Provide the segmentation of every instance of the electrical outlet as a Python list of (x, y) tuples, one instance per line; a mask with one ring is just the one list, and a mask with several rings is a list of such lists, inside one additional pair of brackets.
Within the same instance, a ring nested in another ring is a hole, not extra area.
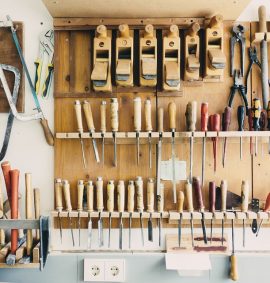
[(112, 259), (108, 260), (105, 260), (105, 281), (108, 282), (124, 282), (125, 280), (125, 260), (123, 259)]
[(84, 281), (105, 281), (105, 275), (104, 271), (105, 269), (105, 265), (104, 260), (94, 259), (84, 259)]

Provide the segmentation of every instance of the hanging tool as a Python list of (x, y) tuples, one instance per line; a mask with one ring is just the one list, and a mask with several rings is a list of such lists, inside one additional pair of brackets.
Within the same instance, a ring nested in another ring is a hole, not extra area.
[[(253, 116), (252, 109), (253, 108), (249, 108), (248, 117), (249, 131), (252, 131), (253, 129), (253, 121), (252, 114)], [(254, 148), (253, 147), (253, 140), (251, 136), (250, 139), (250, 155), (253, 155)]]
[[(33, 219), (33, 198), (32, 179), (32, 174), (30, 173), (26, 173), (25, 176), (25, 205), (26, 205), (25, 209), (25, 213), (26, 219)], [(30, 261), (31, 251), (32, 253), (33, 241), (33, 236), (32, 229), (28, 229), (30, 230), (27, 230), (26, 244), (26, 256), (29, 257), (29, 261)]]
[(208, 126), (208, 103), (202, 103), (201, 106), (201, 131), (206, 133), (205, 134), (203, 137), (202, 148), (202, 188), (204, 185), (205, 165), (206, 151), (205, 146), (206, 148), (206, 134)]
[(178, 196), (178, 205), (177, 209), (179, 213), (178, 230), (178, 244), (180, 248), (181, 246), (181, 229), (183, 213), (184, 196), (184, 195), (183, 191), (179, 191)]
[[(238, 131), (243, 131), (244, 129), (244, 121), (245, 115), (244, 110), (245, 112), (244, 106), (238, 106), (237, 114), (238, 124)], [(240, 136), (240, 160), (242, 160), (242, 136)]]
[(131, 237), (132, 219), (132, 215), (134, 211), (134, 200), (135, 190), (134, 181), (132, 180), (130, 180), (128, 184), (128, 193), (127, 208), (129, 215), (129, 250), (131, 247)]
[[(35, 219), (39, 220), (40, 218), (40, 190), (38, 188), (34, 188), (34, 207), (35, 215)], [(36, 229), (36, 241), (39, 241), (40, 239), (40, 230), (38, 229)]]
[(172, 137), (171, 138), (171, 150), (172, 164), (173, 188), (173, 200), (175, 204), (176, 202), (176, 179), (175, 160), (175, 140), (176, 122), (176, 106), (175, 102), (170, 102), (168, 106), (169, 118), (169, 129), (170, 127)]
[[(254, 98), (252, 102), (252, 110), (251, 108), (253, 127), (254, 131), (258, 131), (260, 130), (260, 126), (259, 121), (261, 114), (261, 104), (259, 99), (258, 98)], [(257, 136), (255, 138), (255, 156), (257, 156), (258, 151), (258, 147)]]
[(190, 160), (189, 164), (190, 174), (189, 178), (190, 182), (192, 182), (192, 178), (193, 160), (193, 156), (194, 140), (193, 136), (196, 129), (197, 111), (197, 103), (196, 101), (192, 101), (187, 104), (186, 109), (185, 115), (186, 117), (186, 129), (191, 132), (190, 143)]
[(138, 176), (138, 178), (137, 176), (135, 182), (137, 197), (137, 210), (139, 211), (140, 215), (140, 222), (141, 236), (142, 244), (144, 247), (144, 241), (143, 226), (143, 222), (142, 215), (144, 207), (143, 198), (143, 182), (142, 177)]
[[(255, 198), (252, 198), (250, 205), (252, 212), (256, 213), (257, 214), (260, 210), (260, 206), (259, 199)], [(251, 229), (254, 234), (256, 234), (258, 229), (258, 223), (257, 218), (255, 219), (253, 219), (251, 225)]]
[(224, 241), (224, 219), (226, 210), (227, 202), (227, 182), (226, 180), (222, 180), (221, 183), (220, 187), (221, 191), (221, 212), (223, 212), (222, 223), (222, 237), (221, 239), (222, 245), (223, 247)]
[(65, 202), (66, 206), (66, 209), (68, 213), (69, 222), (69, 226), (71, 231), (72, 240), (73, 244), (74, 247), (75, 245), (73, 230), (73, 226), (72, 219), (70, 215), (70, 212), (72, 212), (71, 200), (70, 197), (70, 185), (68, 181), (69, 180), (63, 180), (63, 189)]
[(81, 213), (83, 210), (83, 204), (84, 186), (84, 181), (82, 180), (78, 180), (77, 187), (77, 192), (78, 196), (77, 205), (78, 217), (78, 221), (79, 239), (79, 247), (81, 243)]
[(137, 165), (139, 165), (140, 146), (139, 138), (139, 134), (141, 130), (141, 98), (139, 97), (135, 97), (134, 100), (134, 129), (136, 132), (136, 149), (137, 155), (136, 153), (137, 159)]
[(235, 254), (234, 239), (234, 219), (231, 219), (232, 235), (232, 253), (230, 258), (231, 264), (230, 277), (233, 281), (237, 281), (238, 279), (237, 263), (237, 259)]
[(230, 39), (230, 75), (233, 76), (234, 74), (234, 50), (236, 43), (239, 43), (240, 49), (240, 63), (241, 69), (240, 69), (242, 76), (244, 73), (244, 63), (245, 55), (246, 39), (244, 35), (245, 31), (245, 27), (239, 24), (234, 26), (233, 27), (232, 32), (233, 36)]
[(158, 156), (157, 173), (157, 195), (160, 195), (160, 187), (161, 181), (160, 183), (161, 177), (161, 168), (162, 150), (162, 146), (163, 128), (163, 116), (164, 112), (163, 108), (159, 107), (158, 110), (158, 130), (159, 134), (158, 145)]
[(191, 233), (192, 247), (194, 247), (194, 241), (193, 224), (193, 210), (194, 212), (193, 203), (193, 199), (192, 186), (188, 179), (185, 184), (185, 193), (187, 201), (187, 209), (190, 214), (190, 223)]
[(58, 212), (57, 216), (58, 218), (58, 222), (60, 230), (60, 234), (61, 242), (62, 243), (63, 236), (62, 235), (62, 224), (61, 217), (60, 215), (63, 209), (62, 192), (63, 188), (62, 187), (62, 180), (58, 178), (56, 180), (55, 178), (55, 183), (54, 187), (55, 191), (55, 197), (56, 211)]
[(82, 117), (81, 108), (81, 104), (79, 100), (76, 100), (74, 104), (74, 105), (76, 116), (77, 123), (79, 135), (81, 145), (82, 157), (84, 168), (86, 168), (86, 160), (85, 155), (84, 146), (82, 138), (83, 130)]
[(162, 232), (162, 216), (164, 209), (164, 184), (162, 183), (160, 183), (160, 188), (159, 195), (157, 195), (157, 212), (159, 212), (160, 216), (158, 219), (157, 217), (158, 221), (159, 239), (159, 246), (161, 246)]
[(91, 249), (92, 235), (92, 223), (91, 214), (94, 210), (94, 188), (93, 183), (90, 179), (86, 184), (87, 205), (88, 217), (88, 231), (87, 248), (90, 249)]
[(103, 201), (103, 182), (102, 177), (97, 177), (96, 184), (96, 193), (97, 211), (99, 212), (98, 227), (98, 237), (99, 247), (101, 247), (104, 245), (103, 236), (103, 222), (102, 215), (101, 215), (104, 208)]
[(95, 139), (94, 140), (93, 134), (95, 131), (94, 122), (91, 107), (90, 103), (86, 100), (84, 100), (83, 105), (84, 114), (86, 119), (87, 125), (92, 143), (93, 148), (96, 161), (98, 163), (100, 162), (99, 155)]
[(123, 248), (123, 215), (125, 204), (125, 187), (124, 182), (123, 180), (119, 180), (117, 187), (117, 202), (118, 212), (120, 213), (119, 230), (119, 249), (122, 250)]
[(212, 239), (213, 233), (212, 235), (213, 229), (213, 221), (215, 209), (216, 192), (216, 187), (215, 182), (209, 182), (209, 212), (213, 213), (212, 214), (211, 222), (210, 235), (210, 244), (212, 243)]
[[(270, 130), (270, 101), (268, 102), (267, 111), (267, 128), (269, 132)], [(268, 148), (268, 154), (270, 154), (270, 137), (269, 135)]]
[(113, 136), (114, 150), (114, 166), (117, 167), (117, 149), (116, 136), (116, 132), (118, 132), (119, 125), (118, 110), (118, 102), (117, 98), (111, 98), (110, 103), (110, 113), (111, 127)]
[[(247, 181), (242, 181), (241, 190), (241, 200), (242, 198), (241, 205), (241, 211), (247, 213), (248, 209), (249, 191), (249, 185)], [(245, 217), (243, 220), (243, 247), (245, 247)]]
[[(222, 115), (222, 131), (228, 131), (231, 121), (231, 115), (232, 109), (228, 106), (226, 106), (224, 111)], [(223, 169), (225, 166), (226, 154), (227, 138), (226, 136), (224, 139), (223, 148), (222, 161)]]
[[(209, 117), (210, 125), (210, 130), (213, 131), (219, 132), (220, 130), (220, 115), (218, 114), (214, 114)], [(214, 137), (212, 138), (213, 144), (213, 148), (214, 166), (214, 172), (216, 172), (217, 157), (217, 153), (218, 137)]]
[[(268, 193), (265, 203), (265, 206), (263, 210), (265, 212), (269, 212), (270, 210), (270, 193)], [(263, 221), (263, 219), (262, 219), (259, 224), (256, 234), (256, 238), (258, 236), (260, 228), (261, 228)]]
[(111, 232), (112, 217), (112, 213), (114, 210), (114, 192), (115, 188), (114, 181), (112, 180), (110, 180), (107, 185), (107, 210), (109, 213), (109, 227), (108, 244), (108, 248), (110, 248)]
[(195, 197), (196, 197), (199, 210), (201, 212), (202, 216), (201, 223), (203, 234), (204, 243), (207, 244), (207, 240), (206, 229), (204, 215), (204, 205), (202, 196), (202, 192), (201, 188), (200, 179), (197, 177), (193, 177), (192, 184), (192, 189), (193, 189), (195, 193)]
[(152, 128), (151, 105), (151, 101), (150, 99), (146, 99), (145, 102), (145, 118), (146, 130), (148, 133), (148, 138), (149, 156), (149, 167), (151, 170), (152, 166), (152, 146), (151, 139), (153, 127)]
[(102, 140), (102, 164), (104, 167), (104, 157), (105, 145), (105, 141), (106, 125), (106, 101), (102, 100), (104, 101), (101, 101), (100, 109), (101, 117), (101, 126), (100, 128)]
[(154, 179), (150, 178), (149, 178), (147, 182), (147, 212), (149, 213), (148, 226), (148, 241), (154, 242), (153, 241), (153, 227), (152, 218), (152, 214), (154, 211)]

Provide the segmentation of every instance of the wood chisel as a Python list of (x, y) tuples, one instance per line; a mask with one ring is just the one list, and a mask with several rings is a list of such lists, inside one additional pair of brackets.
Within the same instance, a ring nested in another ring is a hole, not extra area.
[(119, 249), (122, 250), (123, 248), (123, 215), (125, 204), (125, 185), (123, 180), (119, 180), (117, 187), (117, 203), (118, 211), (120, 215), (119, 228)]
[[(35, 219), (39, 220), (40, 218), (40, 189), (38, 188), (34, 188), (34, 205)], [(38, 229), (36, 229), (36, 241), (39, 241), (40, 239), (40, 230)]]
[(190, 175), (189, 173), (189, 178), (190, 182), (192, 182), (193, 172), (192, 174), (193, 164), (193, 156), (194, 140), (193, 136), (196, 129), (197, 113), (197, 102), (195, 101), (188, 102), (188, 103), (186, 107), (185, 118), (186, 116), (186, 130), (190, 132), (191, 132), (190, 143), (190, 154), (189, 169)]
[(127, 208), (129, 215), (129, 250), (131, 247), (131, 237), (132, 219), (132, 215), (134, 211), (134, 202), (135, 190), (134, 181), (132, 180), (130, 180), (128, 184), (128, 193)]
[(177, 209), (179, 213), (178, 230), (178, 244), (180, 248), (181, 246), (181, 230), (183, 214), (184, 197), (184, 195), (183, 191), (179, 191), (178, 196), (178, 205)]
[[(26, 173), (25, 176), (25, 213), (26, 219), (33, 219), (33, 198), (32, 179), (32, 174), (30, 173)], [(28, 229), (27, 231), (26, 244), (26, 256), (29, 257), (29, 262), (33, 246), (33, 236), (32, 229)]]
[(92, 223), (91, 214), (94, 210), (94, 188), (93, 183), (90, 179), (86, 184), (87, 205), (88, 217), (88, 231), (87, 248), (90, 249), (91, 249), (92, 235)]
[(72, 239), (73, 245), (74, 247), (75, 245), (74, 236), (73, 232), (73, 228), (72, 217), (70, 216), (70, 212), (72, 212), (72, 209), (70, 195), (70, 185), (68, 181), (69, 180), (63, 180), (63, 190), (66, 207), (66, 211), (68, 212), (69, 225), (71, 232)]
[(154, 211), (154, 180), (153, 178), (149, 178), (147, 182), (147, 212), (149, 213), (148, 226), (148, 241), (154, 242), (153, 241), (153, 227), (152, 218), (152, 214)]
[[(238, 126), (238, 131), (243, 131), (244, 129), (244, 125), (245, 111), (245, 107), (243, 106), (238, 106), (237, 112)], [(242, 136), (240, 136), (240, 160), (242, 160)]]
[(134, 129), (136, 132), (136, 151), (137, 161), (137, 165), (139, 165), (140, 146), (139, 138), (139, 134), (141, 130), (141, 98), (139, 97), (135, 97), (134, 100)]
[(117, 147), (116, 136), (116, 132), (118, 132), (119, 124), (118, 110), (119, 106), (118, 107), (118, 102), (117, 98), (111, 98), (110, 103), (110, 117), (112, 133), (113, 137), (114, 151), (114, 163), (113, 163), (116, 168), (117, 164)]
[(201, 131), (204, 132), (205, 132), (205, 135), (203, 136), (202, 149), (202, 188), (204, 185), (205, 165), (206, 152), (206, 131), (207, 133), (208, 127), (208, 103), (202, 103), (201, 106)]
[[(227, 106), (226, 106), (224, 111), (222, 115), (222, 131), (228, 131), (231, 121), (231, 114), (232, 110), (231, 107)], [(225, 166), (226, 156), (227, 138), (228, 137), (224, 137), (223, 144), (222, 161), (223, 169)]]
[(193, 210), (194, 212), (193, 203), (193, 197), (192, 186), (188, 179), (185, 184), (185, 192), (187, 203), (187, 210), (190, 214), (190, 221), (191, 235), (192, 247), (194, 247), (194, 241), (193, 224)]
[(100, 128), (102, 140), (102, 164), (104, 167), (104, 157), (105, 145), (105, 141), (106, 125), (106, 101), (101, 101), (100, 109), (101, 119), (101, 126)]
[(101, 247), (104, 245), (103, 236), (103, 224), (102, 213), (104, 208), (103, 199), (103, 182), (102, 177), (97, 177), (96, 184), (96, 193), (97, 209), (98, 213), (99, 211), (98, 228), (98, 237), (99, 247)]
[[(242, 181), (241, 190), (241, 211), (247, 213), (248, 209), (249, 197), (249, 185), (247, 181)], [(243, 247), (245, 247), (245, 217), (243, 220)]]
[[(270, 101), (268, 102), (267, 111), (267, 128), (269, 132), (270, 130)], [(270, 137), (269, 135), (268, 146), (268, 154), (270, 154)]]
[(79, 247), (81, 243), (81, 213), (83, 210), (83, 204), (84, 186), (84, 181), (82, 180), (78, 180), (77, 187), (77, 195), (78, 197), (77, 202), (78, 220), (79, 239)]
[[(252, 117), (253, 127), (254, 131), (258, 131), (260, 130), (260, 126), (259, 121), (261, 114), (261, 104), (259, 99), (258, 98), (254, 98), (252, 102)], [(258, 152), (258, 146), (257, 137), (255, 137), (255, 156), (257, 156)]]
[[(270, 210), (270, 193), (268, 193), (266, 200), (264, 209), (262, 210), (265, 212), (269, 212)], [(256, 238), (258, 236), (260, 228), (261, 228), (263, 221), (263, 219), (261, 219), (261, 220), (258, 227), (256, 234)]]
[(235, 255), (234, 238), (234, 219), (231, 220), (232, 236), (232, 253), (230, 259), (231, 264), (230, 277), (233, 281), (237, 281), (238, 279), (237, 261), (236, 255)]
[(222, 225), (222, 234), (221, 241), (223, 247), (224, 241), (224, 220), (227, 204), (227, 187), (228, 189), (227, 185), (227, 181), (222, 179), (220, 187), (221, 191), (221, 212), (223, 212)]
[(192, 187), (195, 193), (195, 197), (196, 197), (199, 210), (201, 212), (202, 216), (201, 223), (203, 234), (204, 243), (207, 244), (207, 240), (206, 229), (204, 215), (204, 205), (203, 200), (201, 187), (200, 180), (198, 177), (193, 177), (192, 183)]
[(144, 247), (144, 240), (143, 223), (142, 214), (144, 209), (143, 194), (143, 181), (141, 176), (137, 176), (135, 182), (136, 189), (137, 201), (137, 210), (139, 211), (140, 215), (140, 222), (141, 236), (142, 244)]
[(58, 218), (58, 222), (60, 234), (61, 244), (63, 239), (62, 230), (62, 224), (61, 217), (60, 215), (63, 209), (63, 198), (62, 200), (63, 191), (62, 180), (58, 178), (56, 180), (55, 178), (55, 183), (54, 187), (55, 191), (55, 197), (56, 211), (58, 212), (57, 216)]
[(162, 183), (160, 183), (160, 188), (159, 195), (157, 195), (157, 210), (160, 214), (160, 216), (161, 217), (157, 218), (158, 222), (159, 238), (159, 246), (161, 246), (162, 232), (162, 216), (164, 209), (164, 184)]
[(98, 163), (100, 162), (99, 155), (96, 142), (93, 136), (93, 134), (95, 131), (94, 122), (91, 107), (90, 103), (86, 100), (84, 100), (83, 105), (84, 114), (86, 119), (87, 125), (92, 143), (93, 148), (96, 161)]
[(176, 202), (176, 180), (175, 161), (175, 140), (176, 122), (176, 106), (175, 102), (170, 102), (168, 106), (169, 118), (169, 127), (171, 131), (172, 136), (171, 139), (171, 149), (172, 165), (172, 169), (173, 195), (173, 200), (175, 204)]
[(151, 113), (152, 115), (151, 108), (151, 101), (150, 99), (146, 99), (145, 102), (145, 120), (146, 130), (148, 133), (148, 137), (149, 161), (149, 166), (150, 170), (152, 167), (152, 145), (151, 140), (153, 127), (152, 126), (152, 120)]
[[(210, 115), (209, 119), (210, 125), (210, 131), (220, 132), (220, 115), (218, 114), (213, 114), (215, 115)], [(212, 138), (213, 144), (213, 148), (214, 166), (214, 172), (216, 172), (217, 157), (217, 153), (218, 137), (214, 137)]]
[(112, 215), (112, 213), (114, 210), (114, 192), (115, 188), (114, 181), (110, 179), (107, 185), (107, 210), (109, 213), (109, 227), (108, 244), (108, 248), (110, 248), (111, 234)]
[(213, 233), (213, 221), (215, 209), (216, 192), (216, 187), (215, 182), (209, 182), (209, 212), (213, 213), (212, 214), (210, 230), (210, 244), (212, 243)]
[(85, 155), (84, 146), (82, 138), (83, 130), (82, 117), (81, 108), (81, 104), (79, 100), (76, 100), (74, 104), (74, 105), (76, 116), (77, 123), (79, 135), (81, 146), (82, 153), (82, 157), (84, 168), (86, 168), (86, 160)]
[(162, 150), (162, 146), (163, 128), (163, 118), (164, 112), (163, 108), (159, 107), (158, 110), (158, 130), (159, 134), (158, 145), (158, 156), (157, 173), (157, 195), (160, 195), (161, 174), (161, 168)]

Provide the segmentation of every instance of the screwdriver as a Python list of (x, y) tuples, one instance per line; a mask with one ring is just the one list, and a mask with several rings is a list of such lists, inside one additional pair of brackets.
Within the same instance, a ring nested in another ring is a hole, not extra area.
[[(209, 117), (210, 125), (210, 130), (212, 131), (219, 132), (220, 130), (220, 115), (218, 114), (214, 114)], [(218, 137), (213, 137), (212, 139), (213, 143), (213, 147), (214, 165), (214, 172), (216, 172), (217, 149)]]
[(110, 180), (107, 185), (107, 209), (109, 213), (109, 229), (108, 242), (108, 246), (110, 249), (111, 232), (112, 217), (112, 213), (114, 210), (114, 189), (115, 191), (114, 181), (112, 180)]
[(185, 184), (185, 193), (187, 201), (187, 210), (190, 214), (190, 221), (191, 233), (192, 247), (194, 247), (194, 241), (193, 224), (193, 212), (194, 210), (193, 205), (193, 201), (192, 186), (188, 179)]
[[(208, 103), (202, 103), (201, 106), (201, 131), (203, 132), (207, 132), (208, 122)], [(206, 149), (205, 151), (206, 143), (206, 137), (204, 134), (203, 138), (202, 149), (202, 186), (204, 186), (204, 181), (205, 167)]]
[(136, 142), (137, 160), (137, 165), (139, 165), (140, 144), (139, 139), (139, 134), (141, 130), (141, 98), (139, 97), (135, 97), (134, 100), (134, 128), (136, 132)]
[(210, 243), (212, 243), (213, 221), (215, 209), (216, 192), (216, 187), (215, 182), (209, 182), (209, 212), (213, 213), (212, 214), (211, 222), (210, 235)]
[(181, 246), (181, 229), (183, 213), (184, 196), (184, 195), (183, 191), (179, 191), (178, 198), (178, 210), (179, 214), (178, 229), (178, 244), (180, 248)]
[(143, 182), (142, 177), (138, 176), (135, 181), (136, 190), (137, 198), (137, 210), (139, 211), (140, 215), (140, 222), (141, 236), (142, 244), (144, 247), (144, 242), (143, 225), (142, 214), (144, 209), (143, 196)]
[(159, 107), (158, 110), (158, 130), (159, 134), (158, 147), (158, 156), (157, 173), (157, 195), (160, 195), (160, 188), (161, 182), (160, 184), (161, 174), (161, 167), (162, 149), (162, 145), (163, 127), (163, 118), (164, 112), (163, 108)]
[(81, 239), (81, 216), (80, 214), (83, 209), (83, 202), (84, 186), (84, 182), (83, 180), (79, 180), (77, 186), (78, 200), (77, 205), (78, 217), (78, 221), (79, 237), (79, 245), (80, 247)]
[(79, 135), (81, 145), (82, 155), (83, 163), (85, 169), (86, 167), (86, 160), (85, 155), (84, 146), (82, 138), (83, 131), (82, 118), (81, 108), (81, 104), (79, 100), (76, 100), (74, 105), (76, 116), (77, 123)]
[(101, 128), (100, 126), (102, 141), (102, 164), (104, 167), (104, 157), (105, 145), (105, 141), (106, 125), (106, 101), (101, 101), (100, 109), (101, 117)]
[(127, 208), (129, 215), (129, 250), (131, 247), (131, 237), (132, 219), (132, 215), (134, 211), (134, 200), (135, 190), (134, 181), (132, 180), (130, 180), (128, 186), (128, 197)]
[(117, 203), (118, 211), (120, 214), (119, 231), (119, 249), (122, 250), (123, 246), (123, 215), (125, 203), (125, 187), (124, 182), (123, 180), (119, 180), (117, 187)]
[[(268, 101), (267, 112), (267, 128), (269, 132), (270, 130), (270, 101)], [(268, 154), (270, 154), (270, 137), (269, 135), (268, 148)]]
[[(265, 204), (264, 210), (262, 211), (267, 212), (270, 210), (270, 193), (268, 193)], [(258, 229), (256, 233), (256, 237), (258, 236), (259, 232), (260, 229), (263, 222), (263, 218), (260, 222)]]
[(195, 193), (195, 197), (196, 197), (199, 210), (199, 213), (200, 211), (202, 215), (201, 224), (203, 233), (204, 243), (207, 244), (207, 240), (206, 229), (204, 215), (204, 205), (202, 196), (202, 192), (201, 188), (200, 179), (197, 177), (193, 177), (192, 183), (192, 187)]
[(221, 238), (222, 246), (224, 243), (224, 218), (225, 214), (227, 207), (226, 209), (227, 199), (227, 182), (226, 180), (222, 180), (221, 183), (220, 187), (221, 189), (221, 211), (223, 212), (222, 225), (222, 240)]
[(171, 139), (171, 147), (172, 165), (173, 184), (173, 200), (175, 204), (176, 202), (176, 181), (175, 162), (175, 140), (176, 122), (176, 105), (174, 102), (170, 102), (168, 106), (169, 118), (169, 127), (171, 131), (172, 136)]
[[(253, 128), (255, 131), (259, 131), (260, 130), (260, 126), (259, 122), (261, 111), (261, 104), (259, 99), (258, 98), (254, 98), (252, 102), (252, 114)], [(255, 137), (255, 156), (257, 156), (258, 150), (257, 141), (257, 137)]]
[(146, 130), (148, 133), (148, 138), (149, 156), (149, 167), (151, 170), (152, 166), (152, 148), (151, 139), (153, 127), (152, 129), (151, 109), (151, 103), (150, 99), (146, 99), (145, 102), (145, 118)]
[(162, 183), (160, 183), (160, 188), (159, 195), (157, 195), (157, 210), (160, 214), (160, 218), (159, 216), (158, 221), (159, 239), (159, 246), (161, 246), (162, 230), (162, 216), (164, 209), (164, 184)]
[(56, 210), (58, 213), (58, 222), (60, 230), (60, 234), (61, 242), (62, 244), (62, 223), (60, 213), (61, 213), (63, 209), (62, 192), (62, 180), (58, 178), (56, 179), (55, 180), (55, 194)]
[[(243, 106), (238, 106), (237, 112), (238, 124), (238, 131), (243, 131), (245, 114), (245, 107)], [(242, 136), (240, 136), (240, 160), (242, 160)]]
[(96, 193), (97, 211), (99, 212), (98, 229), (98, 237), (99, 247), (101, 247), (104, 245), (103, 236), (103, 222), (102, 217), (101, 215), (104, 208), (103, 199), (103, 182), (102, 177), (97, 177), (96, 184)]
[[(248, 210), (249, 191), (249, 185), (247, 181), (242, 181), (241, 190), (241, 211), (246, 213)], [(243, 247), (245, 247), (245, 217), (243, 220)]]
[(189, 178), (190, 182), (192, 181), (192, 177), (193, 161), (193, 152), (194, 142), (193, 133), (196, 129), (197, 111), (197, 102), (195, 101), (191, 101), (193, 102), (189, 102), (186, 107), (186, 114), (185, 112), (186, 120), (186, 127), (187, 131), (193, 132), (191, 133), (190, 142), (190, 160), (189, 164), (190, 168), (189, 167), (190, 174)]
[(117, 98), (111, 98), (110, 103), (110, 116), (112, 132), (113, 136), (114, 150), (114, 166), (117, 167), (117, 149), (116, 136), (116, 132), (118, 132), (119, 124), (118, 111), (119, 105), (118, 107), (118, 102)]
[(86, 184), (87, 203), (88, 219), (89, 217), (88, 224), (88, 237), (87, 246), (89, 250), (91, 248), (92, 234), (92, 223), (91, 214), (94, 210), (94, 188), (93, 183), (90, 179)]
[(231, 219), (232, 235), (232, 250), (231, 259), (230, 257), (231, 264), (230, 277), (233, 281), (237, 281), (238, 279), (237, 263), (237, 259), (235, 254), (234, 241), (234, 219)]
[(91, 141), (92, 139), (92, 144), (96, 161), (98, 163), (100, 162), (99, 155), (95, 139), (94, 140), (93, 134), (95, 131), (94, 123), (92, 113), (91, 107), (90, 103), (86, 100), (84, 100), (83, 105), (84, 114), (86, 119), (87, 125), (90, 135)]
[(154, 180), (153, 178), (149, 178), (147, 182), (147, 212), (149, 213), (148, 226), (148, 241), (154, 242), (153, 241), (153, 229), (152, 218), (152, 214), (154, 211)]
[[(232, 109), (228, 106), (226, 106), (224, 111), (222, 115), (222, 131), (228, 131), (231, 121), (231, 115)], [(225, 166), (226, 155), (227, 137), (224, 138), (223, 149), (222, 161), (223, 169)]]

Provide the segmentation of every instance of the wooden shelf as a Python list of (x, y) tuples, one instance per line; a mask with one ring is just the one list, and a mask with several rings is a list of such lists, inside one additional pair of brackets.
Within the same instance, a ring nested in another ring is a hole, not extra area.
[(0, 263), (0, 268), (2, 269), (6, 268), (13, 269), (13, 268), (18, 269), (39, 269), (41, 264), (37, 263), (21, 264), (17, 263), (14, 265), (8, 265), (5, 263)]

